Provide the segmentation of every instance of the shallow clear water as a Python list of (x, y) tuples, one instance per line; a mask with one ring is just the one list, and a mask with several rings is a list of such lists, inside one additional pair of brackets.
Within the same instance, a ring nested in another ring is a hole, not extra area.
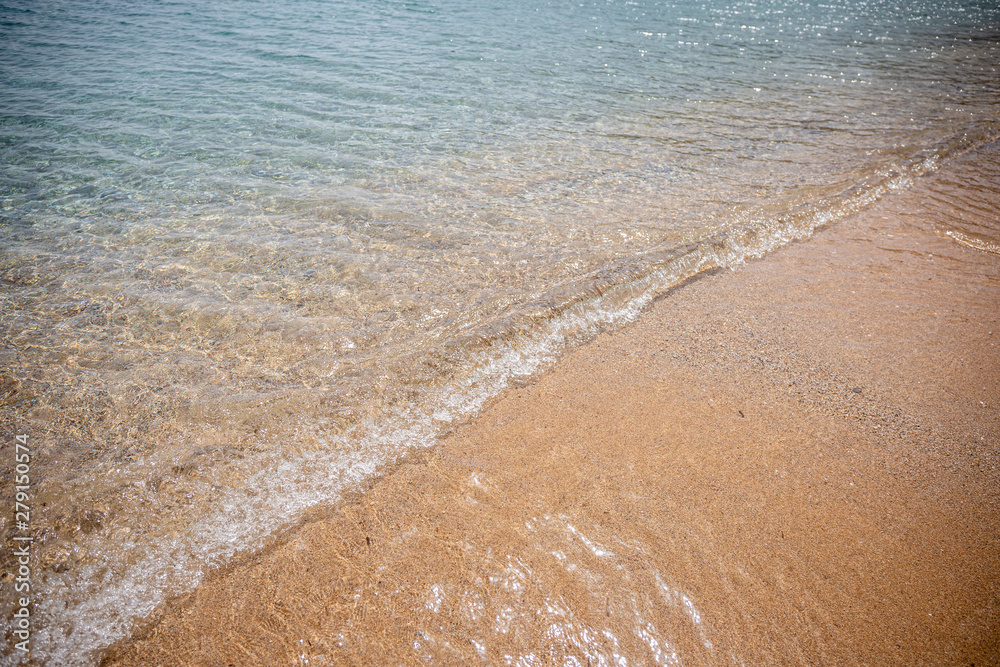
[(546, 367), (564, 347), (636, 315), (649, 300), (697, 271), (740, 263), (849, 213), (1000, 132), (1000, 10), (988, 2), (923, 3), (657, 2), (233, 2), (0, 3), (0, 325), (3, 335), (0, 405), (5, 453), (14, 432), (31, 433), (39, 658), (85, 662), (168, 596), (192, 586), (209, 567), (249, 549), (317, 503), (334, 501), (401, 453), (433, 442), (453, 421), (466, 419), (510, 383)]

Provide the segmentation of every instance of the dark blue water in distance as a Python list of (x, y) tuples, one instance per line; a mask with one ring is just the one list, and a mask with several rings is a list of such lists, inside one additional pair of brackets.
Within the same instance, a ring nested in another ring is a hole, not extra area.
[(656, 296), (699, 271), (738, 264), (830, 224), (1000, 133), (1000, 12), (994, 2), (545, 0), (47, 1), (0, 0), (0, 398), (0, 431), (32, 433), (37, 616), (36, 658), (55, 664), (87, 664), (170, 595), (191, 589), (208, 569), (252, 548), (313, 506), (333, 502), (403, 453), (429, 445), (455, 421), (466, 419), (512, 382), (545, 369), (567, 347), (633, 317)]

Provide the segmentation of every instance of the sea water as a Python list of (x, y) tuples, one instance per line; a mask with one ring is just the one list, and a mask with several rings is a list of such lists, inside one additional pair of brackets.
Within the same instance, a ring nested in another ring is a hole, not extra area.
[[(942, 163), (1000, 135), (1000, 13), (994, 2), (550, 0), (263, 0), (96, 2), (1, 0), (0, 7), (0, 424), (5, 535), (14, 534), (14, 435), (27, 434), (31, 442), (32, 645), (36, 659), (54, 664), (89, 664), (169, 596), (191, 589), (209, 569), (255, 547), (317, 505), (335, 502), (404, 453), (426, 446), (510, 385), (549, 366), (566, 347), (635, 317), (654, 298), (700, 271), (737, 265), (858, 210)], [(980, 243), (995, 243), (957, 221), (946, 232)], [(16, 600), (6, 579), (1, 612), (8, 618)], [(9, 635), (3, 651), (20, 660)]]

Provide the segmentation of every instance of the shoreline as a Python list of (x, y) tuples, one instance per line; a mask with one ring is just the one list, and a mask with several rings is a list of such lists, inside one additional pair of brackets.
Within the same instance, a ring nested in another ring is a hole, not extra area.
[[(506, 391), (471, 422), (457, 427), (431, 450), (414, 452), (345, 504), (315, 513), (266, 549), (210, 574), (194, 592), (170, 601), (132, 637), (107, 649), (102, 664), (178, 664), (501, 663), (546, 664), (575, 657), (581, 665), (620, 656), (635, 662), (708, 664), (806, 662), (847, 664), (986, 663), (1000, 659), (1000, 259), (956, 241), (915, 218), (934, 202), (933, 182), (1000, 154), (996, 144), (973, 151), (851, 217), (738, 269), (702, 276), (658, 300), (634, 323), (574, 349), (532, 383)], [(995, 222), (1000, 200), (994, 188), (981, 210)]]

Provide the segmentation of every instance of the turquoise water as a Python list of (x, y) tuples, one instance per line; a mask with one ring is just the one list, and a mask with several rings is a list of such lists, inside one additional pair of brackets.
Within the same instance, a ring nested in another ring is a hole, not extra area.
[(2, 432), (32, 434), (38, 659), (87, 663), (169, 595), (192, 587), (208, 568), (251, 548), (314, 505), (333, 502), (404, 452), (426, 445), (512, 383), (543, 369), (567, 346), (636, 316), (647, 302), (697, 271), (737, 265), (857, 210), (953, 156), (1000, 135), (1000, 10), (991, 2), (918, 3), (664, 2), (252, 2), (0, 2), (0, 256)]

